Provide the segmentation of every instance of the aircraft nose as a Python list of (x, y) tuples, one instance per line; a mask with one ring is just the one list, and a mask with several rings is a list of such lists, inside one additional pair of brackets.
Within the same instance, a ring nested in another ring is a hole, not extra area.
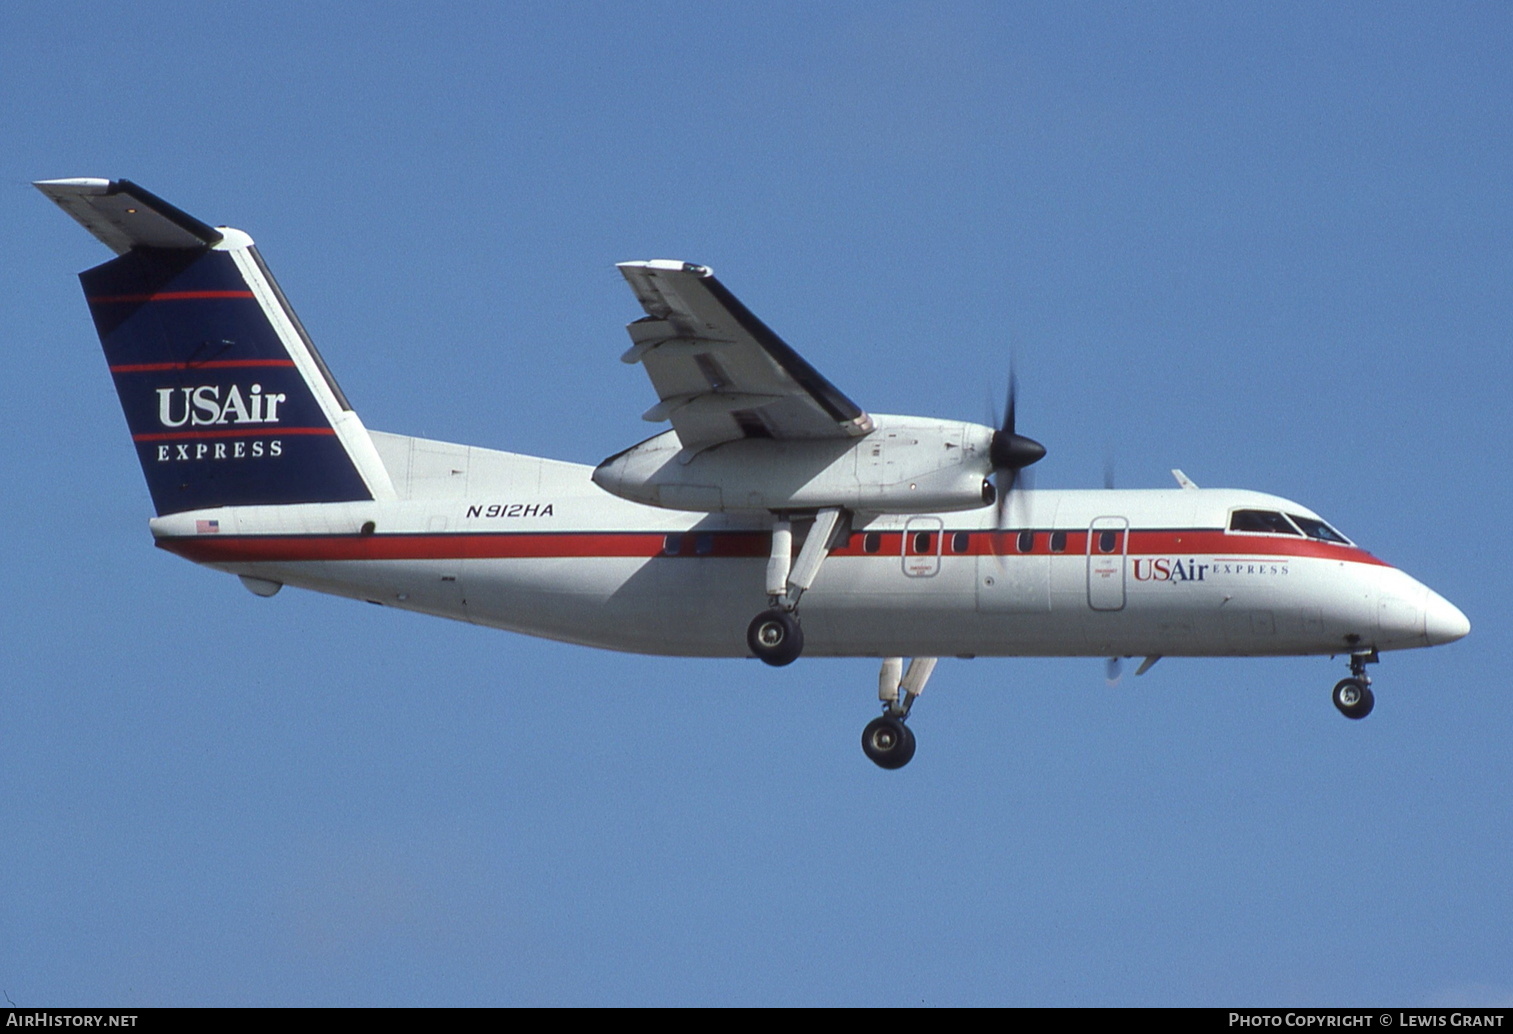
[(1439, 645), (1455, 641), (1470, 633), (1470, 623), (1466, 616), (1455, 606), (1432, 590), (1426, 590), (1424, 609), (1425, 619), (1425, 635), (1429, 645)]

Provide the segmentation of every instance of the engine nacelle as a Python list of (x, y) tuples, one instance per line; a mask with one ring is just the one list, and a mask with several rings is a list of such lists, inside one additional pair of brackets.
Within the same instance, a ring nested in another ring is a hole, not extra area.
[(664, 432), (606, 460), (594, 471), (593, 482), (611, 493), (631, 501), (664, 508), (707, 512), (836, 508), (877, 513), (947, 512), (981, 507), (993, 500), (993, 488), (985, 480), (991, 471), (990, 448), (994, 429), (980, 425), (873, 414), (875, 430), (860, 439), (784, 440), (749, 438), (723, 443), (694, 452), (684, 449), (675, 431)]

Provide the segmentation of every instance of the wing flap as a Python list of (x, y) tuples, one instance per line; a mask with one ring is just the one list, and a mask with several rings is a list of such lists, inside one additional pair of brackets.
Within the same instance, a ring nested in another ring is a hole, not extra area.
[(667, 260), (624, 263), (619, 267), (648, 316), (627, 325), (633, 344), (621, 359), (644, 366), (661, 401), (644, 415), (650, 421), (670, 420), (685, 446), (696, 448), (746, 437), (808, 439), (860, 437), (872, 431), (872, 419), (755, 316), (718, 281), (707, 267)]

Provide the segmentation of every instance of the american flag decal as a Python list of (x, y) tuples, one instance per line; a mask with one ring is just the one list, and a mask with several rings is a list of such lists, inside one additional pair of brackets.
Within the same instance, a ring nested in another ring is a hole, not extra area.
[(197, 534), (211, 534), (219, 532), (219, 520), (196, 520), (196, 530)]

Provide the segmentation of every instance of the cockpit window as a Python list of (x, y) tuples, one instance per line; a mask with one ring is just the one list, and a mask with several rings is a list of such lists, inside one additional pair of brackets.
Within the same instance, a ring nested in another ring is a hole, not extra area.
[(1280, 512), (1248, 509), (1235, 510), (1231, 515), (1229, 531), (1280, 534), (1298, 536), (1299, 532)]
[(1349, 545), (1349, 541), (1334, 529), (1321, 520), (1305, 517), (1299, 515), (1289, 514), (1289, 518), (1309, 537), (1323, 541)]

